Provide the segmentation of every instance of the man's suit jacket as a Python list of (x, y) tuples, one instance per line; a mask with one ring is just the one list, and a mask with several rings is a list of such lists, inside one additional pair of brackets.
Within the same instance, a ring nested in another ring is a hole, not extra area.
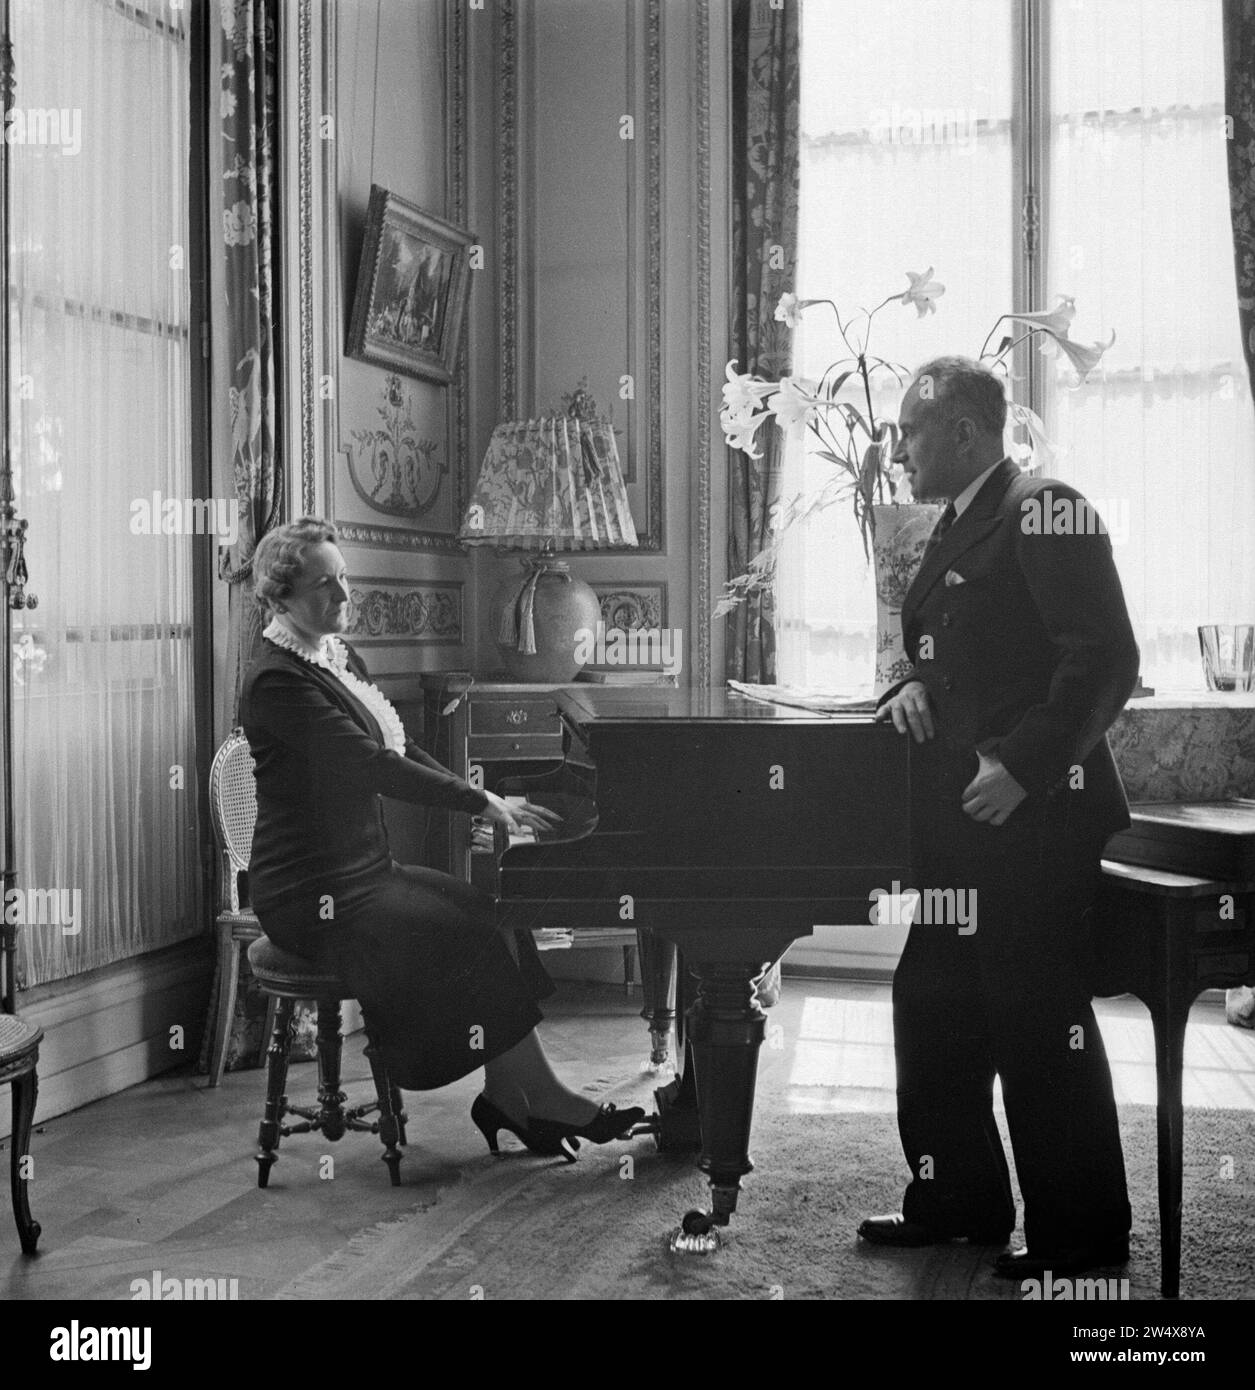
[[(1065, 829), (1099, 842), (1129, 824), (1127, 800), (1105, 736), (1136, 684), (1140, 659), (1106, 533), (1066, 534), (1053, 529), (1061, 510), (1080, 520), (1098, 516), (1074, 488), (1055, 480), (1026, 476), (1011, 460), (1003, 460), (924, 560), (903, 604), (902, 620), (906, 648), (915, 664), (908, 678), (924, 682), (934, 708), (943, 794), (953, 800), (978, 769), (977, 750), (995, 754), (1028, 795), (1005, 824), (1047, 813)], [(1031, 525), (1033, 514), (1052, 528), (1042, 535)]]

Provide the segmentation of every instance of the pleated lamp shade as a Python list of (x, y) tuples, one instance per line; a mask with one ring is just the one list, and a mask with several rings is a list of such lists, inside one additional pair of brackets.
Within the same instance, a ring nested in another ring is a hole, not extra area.
[(494, 601), (494, 631), (508, 674), (515, 679), (559, 683), (571, 680), (579, 670), (580, 634), (600, 621), (600, 607), (595, 594), (555, 553), (638, 544), (618, 459), (613, 430), (607, 421), (568, 414), (500, 424), (494, 431), (459, 533), (462, 542), (540, 552), (524, 560), (522, 577), (503, 584)]
[(637, 545), (637, 536), (628, 504), (612, 428), (607, 421), (580, 419), (567, 415), (504, 423), (495, 428), (458, 536), (466, 543), (561, 551), (590, 550), (613, 545)]

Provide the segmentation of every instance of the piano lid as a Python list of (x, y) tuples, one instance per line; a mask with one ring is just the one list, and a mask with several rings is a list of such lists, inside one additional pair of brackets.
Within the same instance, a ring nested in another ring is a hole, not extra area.
[(796, 707), (764, 703), (723, 687), (709, 688), (591, 685), (586, 688), (555, 691), (555, 699), (565, 715), (580, 725), (592, 722), (634, 723), (711, 721), (724, 723), (795, 724), (872, 723), (872, 712), (819, 713)]
[(1164, 826), (1199, 831), (1214, 835), (1255, 836), (1255, 798), (1234, 798), (1226, 801), (1192, 802), (1134, 803), (1130, 808), (1132, 818), (1135, 824)]
[(1108, 859), (1228, 881), (1255, 883), (1255, 799), (1239, 798), (1221, 802), (1135, 803), (1130, 806), (1131, 825), (1111, 838), (1104, 853)]

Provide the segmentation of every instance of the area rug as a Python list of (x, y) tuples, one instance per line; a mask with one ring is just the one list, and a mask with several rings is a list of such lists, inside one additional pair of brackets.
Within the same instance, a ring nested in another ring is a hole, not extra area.
[[(584, 1151), (574, 1166), (519, 1153), (469, 1160), (431, 1202), (354, 1236), (344, 1248), (284, 1288), (279, 1297), (357, 1299), (964, 1299), (1015, 1300), (1024, 1297), (1018, 1285), (991, 1277), (992, 1252), (959, 1242), (922, 1250), (884, 1251), (857, 1241), (854, 1230), (864, 1215), (897, 1209), (906, 1174), (893, 1116), (879, 1113), (768, 1114), (756, 1123), (752, 1151), (758, 1170), (749, 1176), (723, 1249), (708, 1257), (671, 1256), (665, 1240), (685, 1210), (704, 1204), (705, 1182), (692, 1160), (658, 1154), (649, 1138)], [(1186, 1111), (1182, 1281), (1183, 1299), (1255, 1299), (1255, 1183), (1252, 1179), (1252, 1114), (1194, 1109)], [(1128, 1267), (1111, 1273), (1128, 1279), (1132, 1299), (1158, 1299), (1160, 1274), (1154, 1109), (1129, 1106), (1119, 1113), (1135, 1222)], [(422, 1163), (422, 1149), (412, 1146), (407, 1161)]]

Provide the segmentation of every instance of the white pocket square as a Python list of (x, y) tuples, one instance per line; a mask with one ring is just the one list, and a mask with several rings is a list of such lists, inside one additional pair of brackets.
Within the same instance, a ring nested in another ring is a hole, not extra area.
[(950, 570), (945, 573), (944, 582), (947, 587), (964, 584), (966, 581), (962, 575), (953, 570)]

